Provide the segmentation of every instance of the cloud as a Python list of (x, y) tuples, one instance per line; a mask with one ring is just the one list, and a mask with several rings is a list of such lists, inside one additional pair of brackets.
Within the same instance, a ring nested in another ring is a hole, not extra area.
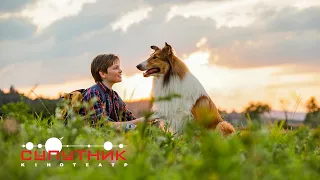
[[(319, 67), (320, 63), (320, 58), (319, 60), (320, 53), (317, 49), (316, 44), (320, 43), (320, 37), (317, 31), (305, 31), (302, 33), (290, 33), (286, 32), (282, 33), (266, 33), (262, 35), (254, 37), (248, 37), (248, 40), (234, 40), (229, 46), (225, 47), (218, 47), (212, 51), (220, 57), (220, 61), (214, 62), (220, 65), (237, 68), (245, 68), (262, 66), (281, 65), (285, 64), (312, 65)], [(212, 41), (211, 40), (212, 46), (216, 45)]]
[(242, 27), (228, 28), (224, 27), (219, 29), (213, 33), (203, 36), (208, 39), (208, 46), (213, 48), (213, 52), (220, 56), (220, 61), (216, 62), (221, 65), (237, 68), (253, 67), (271, 65), (291, 64), (308, 65), (314, 65), (319, 67), (320, 63), (319, 56), (319, 52), (316, 47), (320, 40), (319, 32), (320, 28), (320, 14), (316, 13), (320, 11), (320, 7), (314, 7), (301, 10), (291, 8), (276, 12), (269, 12), (269, 17), (260, 16), (260, 20), (247, 27)]
[[(183, 23), (179, 22), (184, 19), (179, 18), (168, 23), (165, 22), (164, 12), (167, 12), (168, 7), (162, 7), (162, 8), (155, 10), (150, 13), (150, 19), (141, 22), (139, 26), (134, 26), (125, 34), (119, 31), (113, 32), (110, 25), (106, 21), (106, 25), (100, 29), (94, 30), (91, 29), (86, 32), (78, 29), (86, 29), (88, 26), (80, 27), (81, 23), (75, 26), (82, 19), (81, 17), (75, 22), (64, 28), (57, 28), (72, 21), (67, 18), (65, 23), (63, 20), (52, 26), (60, 31), (55, 31), (49, 28), (45, 35), (18, 42), (5, 42), (0, 44), (9, 51), (4, 51), (2, 55), (4, 60), (0, 64), (4, 66), (10, 64), (10, 62), (33, 61), (41, 59), (44, 60), (56, 58), (76, 56), (85, 52), (89, 52), (93, 54), (111, 52), (117, 53), (124, 58), (125, 65), (123, 66), (132, 67), (146, 56), (145, 52), (149, 50), (149, 46), (154, 43), (159, 44), (159, 43), (164, 44), (165, 39), (172, 42), (177, 42), (176, 46), (183, 45), (184, 48), (194, 49), (188, 45), (193, 44), (199, 39), (200, 35), (191, 32), (186, 40), (187, 32), (177, 34), (173, 33), (179, 31), (183, 28), (188, 29), (192, 29), (193, 25), (199, 22), (197, 18), (189, 20)], [(208, 31), (212, 28), (205, 28), (205, 26), (210, 27), (212, 23), (201, 20), (199, 26)], [(19, 54), (13, 52), (16, 47), (24, 50)], [(96, 24), (101, 23), (101, 19), (96, 19)], [(91, 25), (94, 25), (94, 17), (91, 20)], [(29, 54), (22, 59), (20, 57), (24, 54)], [(79, 36), (72, 36), (73, 32)], [(71, 34), (69, 35), (63, 35), (63, 31), (66, 34)], [(195, 33), (197, 30), (193, 28)], [(140, 42), (139, 46), (136, 45)], [(171, 28), (166, 27), (171, 26)], [(155, 31), (156, 29), (160, 31)]]
[(283, 66), (284, 67), (283, 71), (279, 72), (275, 73), (277, 74), (280, 75), (297, 74), (295, 75), (302, 74), (307, 72), (311, 73), (315, 73), (319, 72), (319, 65), (303, 64), (293, 64), (289, 65)]
[(21, 40), (32, 36), (34, 31), (35, 31), (35, 27), (31, 24), (30, 24), (23, 20), (21, 19), (14, 18), (10, 19), (0, 20), (0, 41), (5, 40)]
[(33, 1), (34, 0), (1, 0), (0, 3), (1, 4), (0, 9), (0, 13), (16, 11), (22, 9), (24, 6)]
[(53, 53), (52, 49), (55, 45), (55, 40), (54, 36), (49, 38), (42, 41), (36, 41), (35, 39), (31, 38), (26, 39), (18, 41), (19, 40), (11, 41), (1, 41), (0, 46), (0, 67), (5, 67), (11, 64), (17, 64), (25, 62), (29, 62), (31, 63), (35, 61), (37, 61), (41, 59), (49, 59), (51, 58)]
[(305, 30), (309, 30), (320, 29), (320, 14), (319, 16), (320, 7), (318, 6), (316, 7), (312, 7), (301, 10), (299, 10), (295, 8), (286, 8), (264, 19), (260, 25), (264, 26), (266, 31), (271, 32), (277, 32), (281, 31), (282, 32), (291, 31), (300, 32)]
[(205, 1), (200, 1), (198, 2), (193, 2), (183, 5), (178, 5), (171, 7), (170, 11), (167, 15), (167, 21), (169, 21), (176, 16), (181, 16), (186, 18), (193, 17), (199, 17), (203, 19), (207, 18), (211, 18), (217, 22), (216, 24), (217, 28), (219, 28), (224, 25), (228, 27), (246, 26), (252, 23), (256, 19), (250, 15), (250, 11), (247, 7), (250, 2), (244, 1), (226, 1), (228, 2), (220, 1), (211, 1), (213, 2)]
[[(168, 0), (164, 0), (160, 1), (156, 0), (142, 0), (146, 3), (153, 6), (169, 5), (176, 5), (183, 4), (191, 2), (195, 2), (198, 0), (174, 0), (176, 1)], [(224, 1), (222, 0), (210, 0), (213, 1)]]
[[(73, 76), (88, 77), (90, 62), (97, 55), (101, 53), (114, 53), (119, 55), (121, 59), (121, 65), (127, 76), (140, 72), (134, 67), (140, 62), (147, 58), (152, 51), (149, 45), (163, 46), (166, 41), (174, 47), (179, 57), (184, 58), (184, 54), (189, 54), (201, 48), (208, 48), (211, 53), (211, 63), (232, 68), (247, 68), (278, 65), (291, 65), (295, 64), (299, 67), (305, 67), (294, 71), (308, 71), (310, 67), (319, 67), (319, 52), (316, 47), (320, 42), (318, 20), (320, 16), (315, 12), (319, 11), (318, 7), (301, 8), (293, 7), (278, 9), (271, 6), (253, 6), (256, 20), (246, 26), (228, 27), (222, 26), (217, 29), (217, 21), (211, 18), (203, 18), (195, 16), (185, 17), (176, 15), (168, 22), (165, 16), (169, 13), (173, 3), (155, 3), (151, 1), (100, 1), (83, 5), (82, 10), (73, 16), (66, 16), (56, 20), (39, 34), (17, 41), (1, 40), (0, 45), (0, 67), (4, 68), (13, 64), (17, 67), (27, 67), (41, 73), (42, 75), (30, 73), (29, 81), (22, 82), (18, 77), (6, 73), (0, 77), (1, 83), (6, 77), (6, 87), (11, 81), (18, 85), (29, 82), (51, 83), (64, 80)], [(115, 31), (112, 28), (112, 22), (116, 22), (130, 12), (145, 7), (152, 7), (152, 11), (149, 11), (147, 18), (129, 27), (124, 34), (120, 29)], [(27, 71), (19, 69), (14, 69), (22, 77)], [(197, 46), (200, 39), (207, 39), (202, 42)], [(181, 0), (174, 3), (182, 4)], [(50, 70), (50, 74), (45, 73)]]
[(1, 82), (0, 89), (7, 88), (11, 85), (17, 86), (21, 88), (26, 87), (37, 84), (41, 85), (48, 84), (56, 84), (63, 83), (67, 81), (72, 81), (78, 79), (91, 79), (90, 66), (91, 60), (87, 57), (87, 53), (79, 56), (73, 57), (67, 57), (55, 59), (44, 61), (40, 60), (28, 62), (24, 62), (8, 66), (1, 70), (0, 71), (0, 76)]
[(54, 22), (65, 17), (78, 15), (77, 14), (82, 10), (83, 5), (87, 3), (94, 3), (97, 1), (95, 0), (79, 0), (75, 1), (71, 0), (58, 1), (54, 0), (43, 0), (39, 1), (36, 1), (32, 3), (27, 4), (22, 10), (18, 12), (14, 12), (6, 13), (2, 18), (18, 17), (25, 18), (26, 18), (37, 27), (37, 32), (39, 32), (44, 29), (51, 25)]
[(97, 1), (93, 0), (79, 0), (75, 1), (71, 0), (62, 1), (50, 0), (45, 0), (41, 1), (38, 1), (34, 4), (32, 4), (23, 10), (21, 11), (21, 15), (24, 17), (30, 18), (31, 22), (35, 24), (38, 28), (38, 32), (39, 31), (47, 27), (55, 21), (56, 21), (65, 17), (70, 16), (74, 16), (78, 14), (82, 9), (83, 5), (87, 3), (94, 3)]
[(114, 22), (111, 23), (112, 29), (113, 31), (120, 29), (124, 32), (126, 32), (129, 27), (134, 24), (140, 23), (143, 20), (147, 18), (148, 18), (148, 13), (154, 8), (150, 7), (143, 7), (145, 8), (140, 8), (140, 9), (129, 12)]
[[(5, 61), (0, 61), (5, 67), (13, 62), (20, 64), (19, 67), (9, 72), (16, 72), (15, 75), (6, 73), (0, 78), (2, 82), (1, 87), (7, 87), (12, 83), (16, 85), (26, 85), (30, 83), (55, 83), (65, 80), (71, 76), (91, 76), (89, 69), (91, 61), (98, 53), (115, 53), (120, 55), (123, 70), (125, 74), (129, 75), (140, 72), (134, 67), (146, 57), (151, 50), (149, 47), (153, 44), (160, 46), (164, 45), (164, 40), (166, 40), (179, 49), (186, 49), (190, 48), (190, 51), (194, 49), (195, 45), (199, 38), (199, 35), (189, 35), (189, 38), (185, 38), (186, 34), (175, 35), (169, 32), (175, 31), (180, 29), (181, 25), (178, 18), (168, 24), (172, 28), (166, 28), (165, 20), (163, 17), (163, 24), (156, 23), (148, 28), (143, 28), (139, 26), (132, 26), (126, 35), (121, 32), (113, 32), (109, 26), (92, 34), (84, 34), (73, 41), (72, 40), (59, 42), (53, 37), (47, 39), (38, 43), (29, 40), (25, 40), (21, 42), (7, 42), (3, 47), (8, 49), (1, 55)], [(185, 28), (191, 28), (198, 19), (194, 19), (188, 23), (184, 23)], [(17, 77), (22, 76), (28, 74), (26, 79), (22, 80)], [(154, 30), (156, 28), (163, 33), (158, 35)], [(20, 53), (15, 53), (14, 48), (21, 49)], [(141, 22), (148, 24), (152, 19)], [(146, 39), (146, 34), (149, 34), (152, 38)], [(203, 21), (203, 26), (209, 23)], [(189, 47), (190, 44), (194, 44), (194, 47)], [(31, 69), (34, 70), (30, 73), (27, 72)], [(87, 55), (82, 57), (83, 53)], [(151, 16), (156, 14), (151, 13)]]
[(315, 0), (309, 0), (302, 3), (298, 0), (283, 0), (280, 2), (277, 0), (260, 1), (256, 0), (239, 0), (237, 1), (194, 1), (189, 3), (176, 5), (171, 7), (170, 11), (167, 15), (167, 20), (170, 21), (173, 17), (180, 16), (187, 18), (191, 17), (210, 18), (216, 21), (217, 28), (226, 27), (246, 27), (250, 25), (259, 20), (259, 16), (266, 14), (266, 9), (273, 11), (281, 11), (289, 7), (301, 10), (316, 6), (320, 6), (320, 2)]
[(115, 21), (120, 17), (125, 15), (128, 12), (133, 11), (142, 7), (146, 7), (148, 5), (141, 1), (137, 2), (129, 1), (126, 0), (112, 1), (97, 0), (96, 3), (88, 3), (84, 4), (81, 10), (77, 15), (71, 16), (66, 16), (60, 19), (53, 22), (49, 27), (42, 30), (38, 35), (39, 40), (47, 38), (53, 35), (55, 36), (57, 41), (64, 41), (73, 40), (77, 37), (82, 35), (83, 33), (101, 30), (101, 29), (106, 28), (110, 28), (112, 27), (111, 23)]

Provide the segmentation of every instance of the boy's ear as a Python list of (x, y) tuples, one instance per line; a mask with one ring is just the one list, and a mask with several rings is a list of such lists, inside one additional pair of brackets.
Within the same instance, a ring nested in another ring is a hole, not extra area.
[(99, 71), (99, 74), (102, 78), (104, 76), (105, 72)]

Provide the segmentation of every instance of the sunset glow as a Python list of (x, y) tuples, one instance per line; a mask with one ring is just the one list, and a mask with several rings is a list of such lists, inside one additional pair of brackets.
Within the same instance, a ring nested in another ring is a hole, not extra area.
[[(245, 69), (232, 69), (218, 66), (210, 63), (211, 56), (215, 56), (205, 49), (200, 49), (190, 54), (183, 55), (181, 59), (186, 63), (190, 71), (196, 76), (219, 107), (229, 111), (234, 110), (241, 111), (248, 101), (262, 101), (274, 104), (274, 109), (281, 109), (280, 99), (289, 99), (292, 103), (288, 106), (296, 109), (295, 101), (299, 98), (306, 100), (309, 94), (314, 93), (313, 88), (303, 87), (297, 87), (295, 88), (282, 86), (286, 84), (309, 82), (319, 74), (287, 75), (274, 75), (286, 69), (286, 67), (272, 67)], [(115, 84), (113, 89), (116, 90), (123, 100), (128, 101), (136, 101), (149, 98), (152, 86), (152, 77), (144, 78), (141, 72), (130, 76), (124, 74), (122, 83)], [(43, 97), (57, 98), (59, 93), (69, 92), (76, 89), (87, 88), (93, 84), (93, 79), (89, 77), (86, 79), (77, 80), (70, 82), (66, 82), (62, 84), (56, 84), (40, 85), (34, 90), (35, 94), (31, 92), (32, 87), (19, 88), (19, 92), (24, 93), (34, 100), (36, 94)], [(300, 104), (297, 110), (304, 111), (304, 107)]]
[[(137, 101), (150, 98), (150, 94), (152, 87), (152, 77), (145, 78), (142, 73), (135, 66), (148, 56), (151, 51), (150, 46), (156, 45), (162, 48), (165, 42), (172, 46), (178, 58), (185, 62), (189, 69), (201, 83), (219, 108), (229, 111), (235, 110), (240, 111), (253, 100), (271, 104), (273, 110), (283, 110), (283, 105), (280, 101), (284, 99), (291, 103), (287, 105), (290, 111), (305, 111), (305, 102), (314, 95), (318, 100), (320, 96), (319, 47), (320, 37), (318, 24), (320, 4), (320, 0), (267, 0), (207, 1), (167, 1), (159, 3), (158, 1), (129, 1), (123, 5), (117, 1), (80, 0), (76, 1), (68, 0), (62, 1), (42, 0), (40, 1), (20, 2), (19, 8), (9, 9), (0, 13), (0, 19), (3, 26), (0, 39), (0, 51), (1, 56), (0, 67), (0, 89), (8, 93), (11, 84), (20, 92), (33, 99), (37, 97), (52, 98), (56, 99), (62, 94), (75, 90), (88, 88), (94, 84), (90, 69), (90, 64), (93, 58), (102, 53), (113, 53), (120, 56), (123, 73), (122, 82), (114, 85), (113, 89), (126, 101)], [(37, 83), (36, 88), (31, 92)]]

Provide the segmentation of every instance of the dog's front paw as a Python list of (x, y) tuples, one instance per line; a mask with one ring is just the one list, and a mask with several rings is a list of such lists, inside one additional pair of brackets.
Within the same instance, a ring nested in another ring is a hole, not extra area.
[(158, 126), (159, 122), (160, 124), (160, 119), (158, 118), (154, 119), (152, 119), (148, 121), (148, 124), (151, 126)]

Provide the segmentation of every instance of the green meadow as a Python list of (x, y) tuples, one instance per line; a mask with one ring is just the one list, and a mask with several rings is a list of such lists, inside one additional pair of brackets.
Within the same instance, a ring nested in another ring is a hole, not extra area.
[[(0, 121), (0, 173), (1, 179), (82, 179), (210, 179), (303, 179), (320, 179), (320, 128), (311, 128), (303, 126), (293, 130), (283, 128), (282, 123), (275, 123), (268, 126), (256, 125), (255, 120), (248, 118), (248, 125), (245, 129), (235, 126), (238, 132), (228, 137), (221, 137), (218, 133), (204, 129), (193, 121), (187, 124), (185, 134), (174, 136), (146, 123), (140, 125), (137, 129), (126, 132), (122, 131), (116, 131), (109, 126), (90, 128), (81, 116), (73, 116), (66, 125), (54, 116), (44, 117), (28, 113), (29, 107), (21, 101), (2, 108), (5, 112)], [(62, 149), (66, 154), (80, 149), (89, 150), (93, 153), (100, 151), (109, 152), (103, 149), (104, 142), (109, 141), (114, 145), (113, 150), (126, 151), (122, 154), (126, 160), (120, 159), (113, 164), (108, 157), (104, 160), (93, 158), (88, 160), (87, 154), (83, 154), (80, 161), (80, 154), (75, 153), (72, 160), (57, 160), (54, 155), (50, 160), (37, 161), (33, 155), (27, 154), (32, 160), (25, 161), (21, 160), (21, 152), (26, 149), (21, 146), (31, 141), (35, 146), (31, 151), (40, 153), (45, 150), (44, 147), (38, 149), (37, 144), (44, 145), (47, 139), (52, 137), (62, 138), (62, 145), (101, 145), (97, 147), (63, 147)], [(120, 144), (124, 144), (123, 149), (116, 146)], [(24, 167), (20, 164), (24, 162)]]

